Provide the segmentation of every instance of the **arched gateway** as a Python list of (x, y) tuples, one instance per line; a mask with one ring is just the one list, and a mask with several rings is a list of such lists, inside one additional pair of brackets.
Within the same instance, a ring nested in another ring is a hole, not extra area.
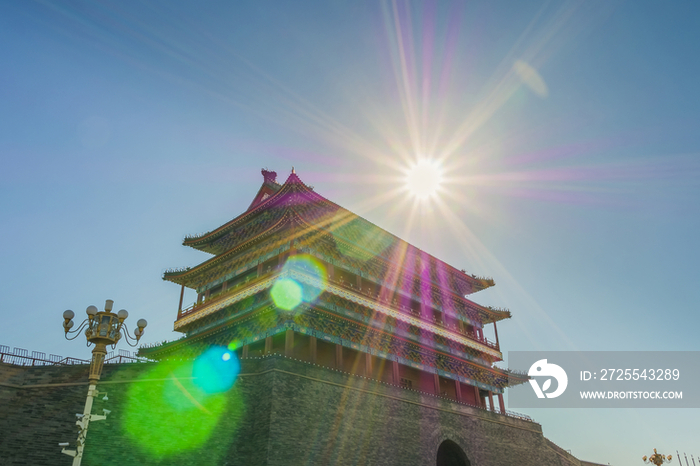
[(437, 459), (436, 466), (470, 466), (470, 463), (464, 451), (454, 442), (450, 440), (445, 440), (440, 445), (437, 452)]

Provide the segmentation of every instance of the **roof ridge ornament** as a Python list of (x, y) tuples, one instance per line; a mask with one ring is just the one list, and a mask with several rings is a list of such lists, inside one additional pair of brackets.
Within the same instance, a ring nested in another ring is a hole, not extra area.
[(261, 172), (264, 178), (264, 182), (268, 183), (277, 183), (276, 179), (278, 174), (274, 171), (269, 170), (266, 168), (262, 168)]
[(293, 186), (300, 185), (305, 185), (301, 179), (297, 176), (296, 170), (294, 166), (292, 166), (291, 172), (284, 184), (286, 185), (288, 184)]

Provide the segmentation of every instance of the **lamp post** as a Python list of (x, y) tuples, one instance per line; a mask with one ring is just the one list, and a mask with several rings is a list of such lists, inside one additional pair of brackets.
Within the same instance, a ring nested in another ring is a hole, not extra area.
[(642, 458), (645, 463), (652, 464), (659, 466), (665, 463), (670, 463), (672, 459), (672, 455), (665, 456), (658, 453), (656, 449), (654, 449), (654, 454), (649, 457), (645, 456)]
[[(112, 312), (113, 300), (106, 300), (104, 311), (98, 311), (97, 307), (91, 305), (86, 309), (87, 317), (75, 330), (71, 330), (74, 325), (73, 319), (75, 315), (72, 310), (67, 310), (63, 313), (65, 338), (71, 340), (76, 339), (84, 328), (88, 346), (94, 344), (88, 379), (89, 386), (83, 414), (75, 414), (78, 418), (76, 425), (80, 426), (75, 450), (66, 450), (67, 443), (60, 443), (63, 453), (74, 458), (72, 466), (80, 466), (90, 421), (104, 420), (111, 411), (104, 409), (102, 415), (91, 414), (93, 400), (99, 393), (96, 388), (97, 383), (100, 378), (108, 346), (114, 347), (123, 335), (130, 346), (135, 347), (143, 334), (148, 322), (144, 319), (140, 319), (134, 332), (134, 337), (130, 336), (127, 329), (123, 326), (129, 312), (122, 309), (116, 314)], [(105, 393), (104, 400), (108, 399)]]

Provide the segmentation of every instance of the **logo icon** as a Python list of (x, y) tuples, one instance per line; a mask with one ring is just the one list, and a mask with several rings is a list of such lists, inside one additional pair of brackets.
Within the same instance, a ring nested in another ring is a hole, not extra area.
[[(536, 379), (529, 380), (529, 381), (538, 398), (555, 398), (564, 393), (568, 383), (568, 378), (566, 372), (559, 365), (547, 363), (547, 359), (543, 359), (534, 363), (528, 371), (528, 375), (532, 377), (550, 377), (543, 384), (541, 389)], [(557, 382), (556, 390), (550, 393), (546, 393), (550, 388), (552, 380), (552, 376)]]

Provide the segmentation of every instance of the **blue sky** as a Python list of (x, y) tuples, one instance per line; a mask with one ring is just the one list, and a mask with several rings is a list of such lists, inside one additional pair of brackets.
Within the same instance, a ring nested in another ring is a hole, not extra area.
[[(494, 277), (498, 286), (473, 296), (476, 302), (510, 308), (514, 317), (498, 326), (503, 350), (698, 350), (700, 187), (700, 60), (700, 7), (694, 2), (418, 2), (191, 2), (3, 2), (0, 6), (0, 185), (2, 318), (1, 344), (68, 356), (87, 357), (88, 350), (62, 337), (60, 312), (114, 299), (116, 307), (149, 320), (144, 343), (171, 339), (180, 288), (159, 278), (166, 268), (198, 264), (209, 256), (181, 246), (183, 236), (212, 230), (245, 210), (262, 182), (261, 167), (275, 169), (283, 180), (292, 168), (321, 194), (467, 272)], [(572, 410), (527, 410), (543, 427), (545, 435), (581, 459), (629, 465), (653, 448), (692, 452), (697, 445), (697, 410)], [(445, 177), (437, 198), (417, 204), (403, 188), (404, 171), (419, 158), (437, 160)]]

